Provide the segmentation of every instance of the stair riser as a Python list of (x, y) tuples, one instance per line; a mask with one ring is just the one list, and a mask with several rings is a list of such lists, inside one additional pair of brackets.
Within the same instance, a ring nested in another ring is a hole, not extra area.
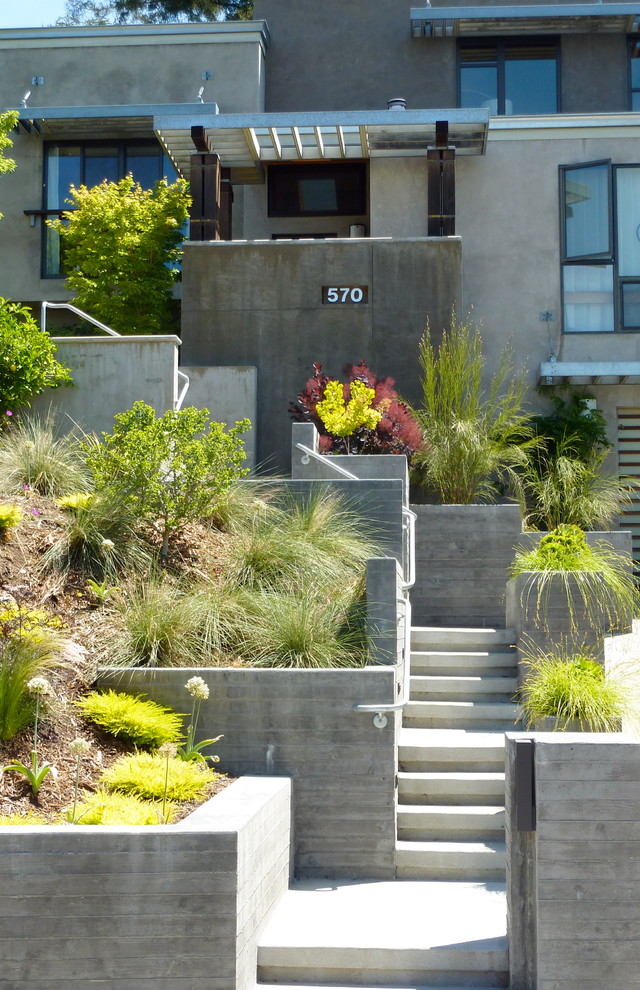
[(411, 728), (442, 729), (449, 728), (454, 729), (488, 731), (504, 733), (516, 731), (515, 720), (499, 720), (477, 718), (472, 719), (460, 717), (456, 719), (437, 717), (404, 715), (403, 726)]
[(517, 689), (517, 685), (504, 691), (498, 691), (478, 693), (472, 689), (466, 689), (454, 685), (448, 689), (440, 688), (435, 689), (421, 687), (416, 689), (411, 685), (410, 696), (411, 702), (453, 702), (476, 702), (491, 704), (510, 704), (513, 700)]
[(421, 650), (458, 652), (464, 650), (479, 652), (503, 649), (511, 647), (515, 641), (515, 634), (513, 629), (477, 629), (455, 628), (447, 629), (440, 627), (413, 627), (411, 638), (412, 647)]
[(399, 759), (399, 768), (400, 772), (415, 773), (436, 772), (440, 773), (449, 772), (456, 773), (461, 772), (476, 771), (480, 773), (498, 773), (504, 770), (504, 760), (489, 760), (474, 762), (469, 760), (453, 761), (448, 762), (428, 759), (427, 758), (417, 759)]
[(462, 881), (482, 883), (495, 882), (504, 882), (505, 868), (490, 869), (460, 868), (455, 869), (408, 866), (397, 864), (396, 869), (396, 878), (406, 880), (443, 881), (458, 882)]
[[(390, 986), (394, 988), (435, 987), (508, 987), (508, 981), (506, 952), (479, 951), (472, 953), (464, 953), (478, 958), (469, 961), (464, 968), (459, 968), (454, 962), (448, 963), (446, 957), (456, 955), (455, 950), (433, 949), (420, 951), (421, 959), (404, 960), (405, 953), (398, 951), (398, 960), (387, 965), (373, 968), (365, 956), (361, 965), (341, 966), (332, 967), (330, 957), (314, 966), (304, 965), (292, 958), (286, 965), (262, 963), (259, 956), (258, 979), (261, 983), (272, 984), (290, 983), (326, 987), (337, 984), (343, 987)], [(307, 957), (307, 950), (299, 950), (298, 955)], [(426, 956), (434, 954), (439, 958), (430, 960)]]
[(433, 786), (428, 789), (412, 782), (404, 782), (399, 778), (398, 799), (400, 804), (421, 805), (427, 806), (432, 805), (452, 805), (457, 807), (474, 806), (502, 806), (504, 802), (504, 785), (486, 786), (482, 788), (476, 787), (473, 791), (460, 789), (452, 785), (448, 787), (444, 785)]

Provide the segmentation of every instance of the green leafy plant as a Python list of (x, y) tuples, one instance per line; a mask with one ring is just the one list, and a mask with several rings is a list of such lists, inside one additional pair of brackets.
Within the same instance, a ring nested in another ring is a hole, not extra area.
[(107, 602), (109, 598), (118, 593), (120, 589), (116, 586), (112, 585), (106, 580), (99, 582), (88, 577), (87, 582), (87, 586), (96, 599), (99, 605), (103, 605)]
[(79, 784), (80, 766), (82, 757), (87, 755), (91, 749), (91, 744), (88, 740), (78, 737), (69, 744), (70, 751), (76, 758), (76, 768), (74, 784), (74, 796), (72, 809), (68, 817), (68, 821), (74, 825), (77, 821), (76, 814), (78, 799)]
[(4, 504), (0, 504), (0, 539), (6, 538), (11, 530), (19, 525), (23, 517), (21, 509), (17, 505)]
[(128, 825), (132, 826), (157, 825), (160, 821), (169, 822), (175, 815), (175, 806), (167, 803), (163, 813), (158, 804), (141, 799), (135, 795), (109, 791), (99, 787), (94, 793), (85, 793), (77, 806), (75, 824), (90, 825)]
[(185, 761), (177, 759), (169, 760), (168, 780), (165, 787), (166, 770), (166, 761), (162, 756), (146, 753), (138, 753), (134, 755), (121, 757), (103, 773), (103, 782), (111, 789), (150, 800), (162, 800), (165, 792), (168, 800), (182, 802), (200, 798), (205, 794), (210, 784), (220, 776), (209, 769), (201, 762)]
[(522, 407), (527, 386), (524, 377), (514, 373), (511, 351), (506, 347), (485, 392), (483, 385), (484, 363), (481, 334), (469, 321), (458, 322), (454, 314), (449, 331), (445, 329), (438, 349), (432, 344), (428, 327), (420, 343), (419, 355), (422, 372), (422, 405), (412, 410), (423, 432), (424, 446), (417, 451), (412, 462), (412, 480), (438, 495), (442, 503), (469, 503), (491, 501), (503, 490), (505, 484), (513, 475), (513, 464), (519, 461), (518, 450), (532, 443), (533, 430)]
[(533, 587), (539, 588), (535, 603), (535, 620), (544, 625), (549, 593), (552, 586), (560, 588), (567, 603), (571, 624), (575, 626), (576, 614), (574, 593), (584, 608), (585, 621), (596, 629), (605, 621), (611, 627), (625, 627), (636, 612), (638, 596), (632, 572), (630, 559), (616, 552), (610, 544), (600, 541), (592, 545), (588, 544), (584, 532), (577, 526), (563, 524), (541, 538), (539, 543), (532, 548), (518, 548), (510, 571), (513, 578), (521, 574), (530, 574), (523, 595), (527, 603)]
[[(18, 111), (11, 110), (0, 113), (0, 175), (5, 174), (15, 169), (15, 161), (7, 157), (5, 153), (7, 149), (12, 147), (13, 143), (9, 135), (13, 130), (17, 123), (19, 115)], [(2, 214), (0, 214), (0, 219), (2, 218)]]
[(171, 325), (171, 290), (179, 274), (178, 266), (183, 238), (182, 227), (187, 218), (190, 200), (187, 183), (181, 179), (170, 185), (164, 180), (157, 182), (152, 190), (145, 190), (129, 175), (118, 182), (104, 182), (93, 187), (71, 187), (69, 202), (73, 209), (47, 224), (60, 235), (67, 285), (75, 294), (75, 304), (122, 334), (149, 334), (166, 332)]
[(195, 742), (197, 725), (202, 701), (209, 698), (209, 687), (201, 677), (195, 676), (188, 680), (185, 686), (193, 700), (192, 705), (191, 720), (187, 730), (187, 737), (183, 746), (178, 749), (176, 754), (178, 758), (187, 761), (195, 760), (206, 763), (206, 761), (219, 762), (219, 757), (213, 755), (203, 756), (202, 749), (214, 744), (221, 739), (222, 735), (209, 739), (202, 740), (198, 743)]
[(563, 730), (571, 727), (571, 723), (579, 722), (581, 729), (597, 732), (619, 731), (621, 720), (628, 707), (623, 684), (606, 676), (602, 667), (588, 651), (576, 654), (560, 651), (547, 653), (530, 653), (523, 658), (526, 665), (525, 683), (518, 694), (526, 724), (530, 727), (543, 718), (554, 718), (558, 729)]
[(171, 709), (143, 697), (109, 690), (105, 692), (92, 691), (75, 703), (84, 717), (117, 738), (122, 738), (141, 746), (157, 747), (166, 742), (175, 742), (181, 738), (182, 717)]
[(34, 733), (33, 746), (31, 753), (31, 765), (27, 766), (17, 759), (13, 760), (3, 768), (1, 772), (12, 771), (22, 774), (29, 782), (33, 795), (37, 795), (46, 777), (50, 774), (57, 776), (57, 769), (47, 761), (38, 764), (38, 721), (41, 698), (52, 693), (50, 684), (45, 678), (38, 676), (31, 679), (26, 685), (26, 689), (35, 699)]
[[(542, 448), (547, 456), (552, 456), (563, 446), (569, 446), (577, 458), (589, 462), (593, 455), (608, 450), (611, 446), (606, 433), (606, 419), (597, 408), (590, 408), (590, 395), (572, 391), (566, 400), (557, 395), (549, 395), (553, 407), (551, 413), (535, 415), (532, 421), (536, 434), (543, 442)], [(545, 392), (548, 388), (544, 386), (539, 390)]]
[(0, 445), (0, 490), (8, 494), (23, 494), (25, 486), (43, 495), (56, 496), (87, 487), (88, 480), (76, 440), (71, 436), (56, 436), (54, 418), (50, 415), (43, 417), (25, 417), (3, 435)]
[(25, 306), (0, 298), (0, 406), (3, 411), (13, 411), (30, 405), (32, 398), (47, 389), (72, 384), (70, 371), (55, 359), (56, 348), (49, 336), (41, 331), (30, 310)]
[(245, 456), (242, 435), (249, 427), (249, 420), (242, 420), (226, 432), (223, 424), (210, 421), (208, 410), (191, 407), (168, 411), (158, 418), (152, 407), (137, 401), (130, 410), (116, 416), (113, 434), (102, 433), (102, 441), (85, 443), (86, 460), (94, 476), (96, 493), (107, 499), (119, 495), (124, 498), (139, 518), (162, 536), (162, 558), (167, 558), (170, 537), (185, 524), (208, 514), (236, 479), (246, 472), (242, 467)]

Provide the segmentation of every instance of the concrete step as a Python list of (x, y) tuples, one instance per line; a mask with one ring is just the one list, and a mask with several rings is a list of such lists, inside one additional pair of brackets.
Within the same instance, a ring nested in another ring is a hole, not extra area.
[(518, 677), (500, 676), (496, 677), (486, 676), (442, 675), (412, 675), (410, 679), (410, 696), (412, 700), (426, 700), (483, 701), (510, 702), (518, 689)]
[(258, 986), (272, 986), (340, 988), (404, 988), (408, 990), (507, 987), (508, 981), (505, 889), (501, 882), (375, 881), (309, 880), (296, 882), (276, 906), (258, 942)]
[(396, 848), (396, 874), (398, 878), (482, 881), (497, 880), (504, 880), (506, 865), (505, 843), (498, 841), (481, 842), (436, 840), (428, 841), (408, 841), (398, 840)]
[(419, 650), (411, 649), (411, 674), (478, 676), (476, 675), (490, 676), (513, 675), (517, 668), (516, 652), (504, 650), (502, 646), (499, 651), (486, 651)]
[(499, 647), (511, 647), (515, 642), (515, 633), (513, 629), (450, 627), (430, 627), (412, 626), (411, 643), (412, 649), (421, 650), (436, 650), (449, 648), (455, 651), (466, 650), (484, 650)]
[(519, 715), (519, 710), (516, 704), (504, 702), (446, 701), (418, 701), (410, 700), (404, 710), (403, 725), (409, 727), (436, 728), (468, 728), (489, 729), (505, 732), (513, 730)]
[(400, 805), (450, 805), (463, 806), (488, 805), (504, 805), (504, 773), (494, 772), (471, 773), (465, 772), (400, 772), (398, 776), (398, 800)]
[(398, 805), (397, 818), (398, 839), (409, 842), (442, 839), (448, 841), (504, 841), (504, 832), (505, 812), (503, 807), (496, 805), (416, 805)]
[(399, 764), (401, 770), (435, 772), (454, 770), (463, 771), (484, 771), (501, 772), (504, 767), (504, 732), (487, 732), (459, 729), (429, 729), (402, 727), (399, 737)]

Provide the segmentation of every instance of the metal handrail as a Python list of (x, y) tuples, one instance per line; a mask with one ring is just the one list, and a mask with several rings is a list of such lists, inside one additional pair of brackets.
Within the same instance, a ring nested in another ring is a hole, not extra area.
[[(407, 705), (410, 695), (409, 663), (411, 651), (411, 628), (412, 612), (409, 595), (405, 594), (398, 602), (402, 601), (405, 605), (405, 616), (402, 666), (403, 680), (403, 694), (399, 701), (387, 704), (354, 704), (353, 710), (375, 712), (374, 723), (378, 728), (383, 728), (387, 723), (386, 712), (401, 710)], [(403, 526), (408, 537), (407, 560), (409, 574), (407, 579), (401, 585), (403, 591), (408, 592), (415, 583), (415, 523), (418, 515), (402, 504)], [(320, 454), (300, 443), (296, 443), (295, 447), (303, 452), (302, 463), (307, 465), (312, 457), (342, 476), (354, 481), (363, 480), (333, 462), (331, 458)]]
[[(66, 309), (84, 319), (99, 329), (103, 331), (112, 337), (119, 338), (123, 336), (82, 310), (67, 302), (57, 303), (42, 301), (41, 306), (41, 328), (42, 332), (46, 332), (46, 313), (48, 309)], [(174, 402), (174, 407), (175, 411), (179, 411), (182, 407), (183, 402), (190, 385), (190, 380), (187, 374), (177, 369), (177, 377), (184, 380), (184, 384), (177, 398)]]

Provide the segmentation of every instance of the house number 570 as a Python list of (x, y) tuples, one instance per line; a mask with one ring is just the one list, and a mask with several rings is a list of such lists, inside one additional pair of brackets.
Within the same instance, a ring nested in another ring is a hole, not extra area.
[(358, 304), (367, 303), (368, 299), (368, 286), (322, 286), (322, 302), (329, 304)]

